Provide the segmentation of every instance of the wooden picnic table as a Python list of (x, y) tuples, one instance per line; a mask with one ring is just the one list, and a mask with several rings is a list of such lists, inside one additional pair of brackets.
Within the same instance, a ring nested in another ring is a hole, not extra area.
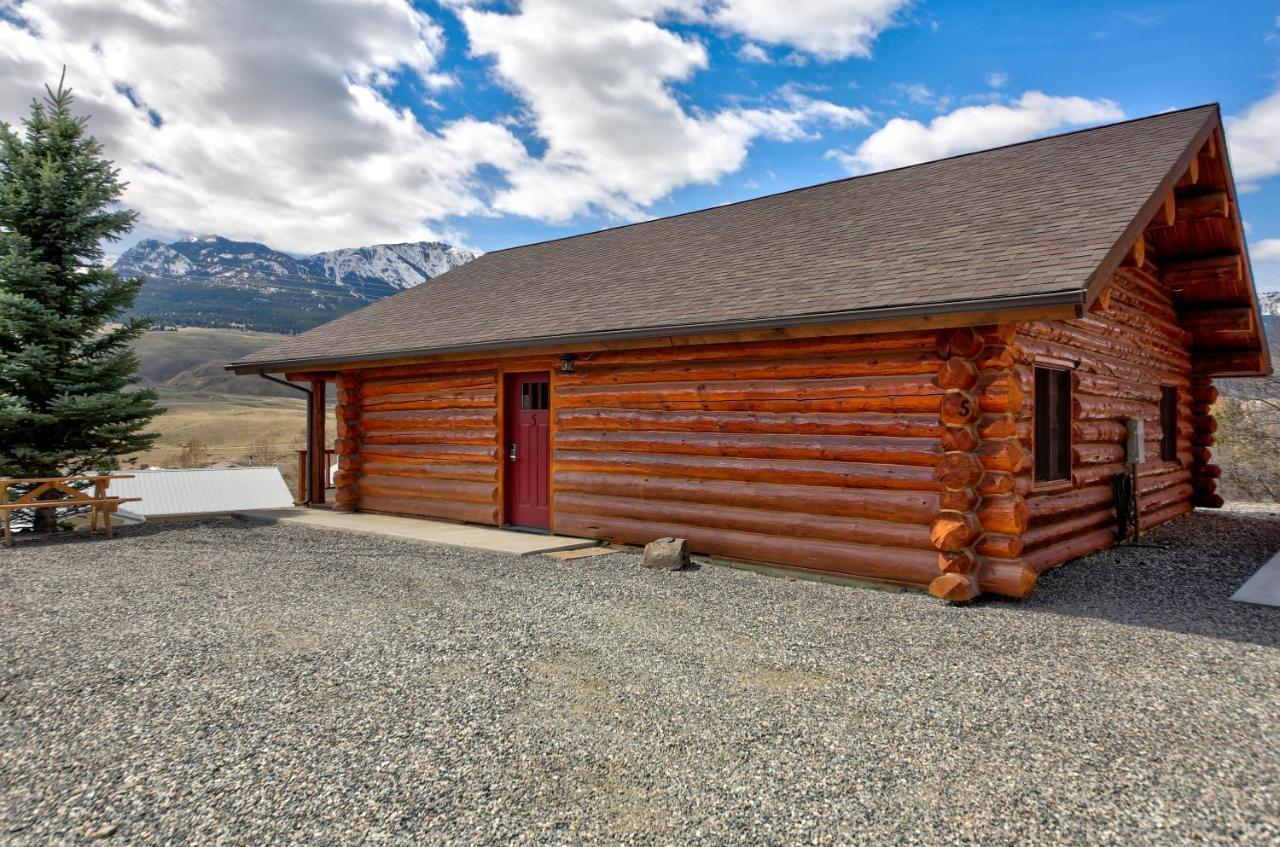
[[(90, 510), (90, 527), (96, 532), (101, 516), (107, 538), (113, 538), (112, 516), (122, 503), (140, 501), (141, 497), (108, 497), (108, 488), (112, 480), (134, 478), (130, 475), (105, 474), (39, 478), (0, 478), (0, 524), (3, 528), (5, 546), (13, 546), (11, 522), (13, 512), (20, 509), (63, 508), (70, 506), (88, 506)], [(14, 486), (32, 487), (11, 500), (11, 491)], [(48, 499), (39, 499), (53, 490), (64, 496)], [(78, 488), (75, 483), (92, 483), (92, 487)]]

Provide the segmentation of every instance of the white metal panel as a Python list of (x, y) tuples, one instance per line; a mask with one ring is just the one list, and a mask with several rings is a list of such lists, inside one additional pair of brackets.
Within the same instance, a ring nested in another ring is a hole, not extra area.
[(1280, 607), (1280, 552), (1276, 554), (1242, 585), (1230, 599), (1237, 602)]
[(112, 481), (109, 490), (110, 496), (141, 497), (141, 501), (127, 504), (130, 511), (146, 516), (214, 513), (256, 509), (288, 508), (293, 505), (293, 497), (277, 468), (272, 467), (155, 470), (132, 471), (134, 478)]

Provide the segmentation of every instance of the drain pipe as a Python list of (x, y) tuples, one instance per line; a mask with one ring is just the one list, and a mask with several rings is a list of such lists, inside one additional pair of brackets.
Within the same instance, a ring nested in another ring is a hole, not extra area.
[(312, 487), (310, 454), (313, 440), (313, 428), (311, 408), (313, 390), (288, 381), (280, 379), (267, 374), (264, 369), (258, 369), (257, 375), (266, 380), (301, 392), (307, 395), (306, 422), (306, 446), (308, 458), (307, 471), (303, 476), (302, 487), (305, 494), (302, 505), (311, 506), (314, 494)]

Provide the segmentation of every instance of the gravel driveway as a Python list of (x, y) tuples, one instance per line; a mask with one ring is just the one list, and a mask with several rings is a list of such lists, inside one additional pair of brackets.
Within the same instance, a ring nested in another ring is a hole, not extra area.
[(1260, 510), (1195, 515), (1146, 539), (1171, 548), (1112, 551), (1043, 576), (1035, 598), (949, 607), (920, 593), (858, 589), (710, 566), (680, 574), (642, 573), (633, 554), (564, 562), (431, 548), (406, 542), (229, 520), (126, 529), (113, 541), (80, 538), (25, 543), (0, 555), (0, 843), (523, 843), (1266, 844), (1280, 839), (1280, 610), (1234, 604), (1225, 598), (1280, 545), (1280, 516)]

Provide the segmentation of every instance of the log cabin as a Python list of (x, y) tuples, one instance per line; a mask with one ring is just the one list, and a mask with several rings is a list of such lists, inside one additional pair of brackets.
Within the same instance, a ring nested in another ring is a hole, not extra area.
[(922, 588), (953, 602), (988, 593), (1025, 598), (1043, 571), (1116, 543), (1135, 522), (1142, 531), (1221, 502), (1212, 458), (1216, 378), (1268, 374), (1270, 368), (1218, 106), (1208, 105), (819, 185), (696, 212), (491, 253), (422, 285), (229, 364), (230, 369), (311, 384), (313, 490), (323, 497), (325, 388), (336, 382), (336, 508), (531, 529), (631, 544), (677, 535), (710, 556)]

